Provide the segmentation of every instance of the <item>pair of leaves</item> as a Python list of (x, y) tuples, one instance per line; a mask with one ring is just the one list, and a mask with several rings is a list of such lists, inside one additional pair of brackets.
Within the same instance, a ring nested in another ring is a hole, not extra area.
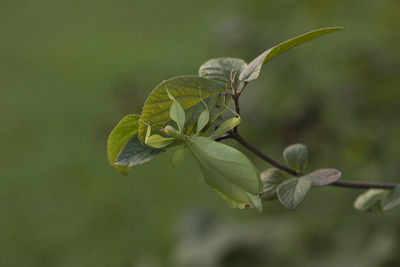
[(241, 59), (235, 58), (218, 58), (209, 60), (202, 65), (199, 70), (199, 76), (220, 81), (225, 83), (231, 85), (232, 72), (236, 72), (235, 81), (239, 89), (243, 84), (244, 82), (248, 82), (257, 79), (261, 71), (263, 65), (280, 54), (292, 48), (316, 38), (335, 31), (342, 30), (344, 29), (340, 27), (330, 27), (326, 28), (321, 28), (301, 35), (281, 43), (265, 51), (248, 64)]
[(312, 187), (315, 187), (327, 185), (336, 181), (341, 177), (340, 171), (333, 169), (320, 169), (304, 175), (301, 174), (306, 168), (308, 160), (308, 152), (306, 146), (302, 144), (293, 144), (284, 149), (283, 154), (286, 163), (297, 172), (300, 177), (296, 177), (290, 178), (289, 175), (281, 170), (274, 168), (268, 169), (261, 174), (261, 178), (264, 184), (262, 198), (265, 200), (272, 200), (278, 197), (281, 203), (290, 210), (294, 210), (301, 204)]
[(262, 185), (258, 171), (252, 162), (246, 156), (236, 149), (221, 143), (216, 142), (208, 138), (200, 136), (192, 136), (185, 143), (187, 147), (197, 161), (203, 174), (205, 181), (224, 199), (234, 208), (244, 208), (248, 206), (256, 208), (261, 212), (262, 210), (261, 200), (258, 196), (262, 190)]
[(391, 190), (379, 189), (369, 189), (364, 193), (358, 196), (354, 203), (354, 208), (363, 211), (386, 211), (394, 208), (400, 206), (400, 184)]

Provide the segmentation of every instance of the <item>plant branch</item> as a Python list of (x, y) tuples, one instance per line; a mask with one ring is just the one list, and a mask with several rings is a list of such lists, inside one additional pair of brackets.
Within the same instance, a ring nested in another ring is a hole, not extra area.
[[(237, 132), (232, 131), (228, 132), (228, 133), (232, 139), (234, 139), (237, 141), (249, 150), (273, 166), (285, 172), (294, 176), (302, 176), (303, 174), (296, 171), (276, 161), (270, 157), (259, 150), (254, 146), (248, 142), (241, 136)], [(343, 181), (337, 181), (330, 184), (332, 186), (349, 188), (364, 189), (369, 189), (373, 188), (378, 189), (392, 189), (397, 186), (397, 184), (391, 183), (377, 183), (373, 182)], [(224, 137), (225, 139), (229, 137)]]

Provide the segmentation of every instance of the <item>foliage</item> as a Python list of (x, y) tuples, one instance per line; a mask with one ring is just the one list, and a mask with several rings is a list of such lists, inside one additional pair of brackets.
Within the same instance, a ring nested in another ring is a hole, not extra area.
[[(332, 32), (344, 29), (339, 27), (316, 29), (279, 44), (267, 50), (248, 64), (240, 58), (212, 58), (199, 67), (199, 76), (180, 76), (164, 81), (153, 90), (144, 104), (141, 115), (129, 115), (122, 119), (111, 133), (108, 142), (109, 162), (121, 173), (126, 174), (130, 167), (146, 162), (161, 152), (178, 146), (173, 156), (173, 165), (183, 161), (185, 148), (196, 159), (206, 183), (232, 207), (241, 209), (252, 207), (262, 212), (261, 199), (266, 200), (278, 199), (287, 209), (296, 210), (305, 199), (312, 187), (319, 187), (332, 184), (346, 186), (337, 182), (341, 176), (341, 172), (331, 168), (319, 169), (309, 173), (305, 172), (308, 164), (308, 151), (305, 145), (301, 144), (290, 145), (283, 150), (283, 158), (288, 166), (281, 165), (260, 152), (245, 141), (238, 133), (237, 128), (241, 121), (239, 110), (239, 97), (248, 83), (258, 78), (263, 65), (280, 54), (303, 43)], [(362, 211), (378, 210), (387, 210), (400, 205), (399, 185), (389, 190), (379, 189), (371, 189), (357, 198), (354, 204), (355, 208)], [(250, 160), (239, 150), (218, 142), (225, 138), (233, 138), (278, 168), (268, 169), (261, 174)], [(233, 113), (235, 117), (228, 119), (224, 118), (227, 110)], [(228, 108), (231, 98), (235, 110)]]

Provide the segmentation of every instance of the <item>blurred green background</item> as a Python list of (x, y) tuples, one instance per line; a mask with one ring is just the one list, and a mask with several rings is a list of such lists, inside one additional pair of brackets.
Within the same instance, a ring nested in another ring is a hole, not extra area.
[[(188, 156), (183, 165), (171, 168), (170, 153), (165, 153), (149, 163), (133, 168), (128, 177), (121, 176), (109, 165), (106, 155), (106, 137), (113, 127), (125, 114), (139, 113), (146, 97), (159, 82), (174, 76), (197, 73), (198, 67), (211, 57), (240, 57), (248, 62), (269, 47), (295, 36), (320, 27), (343, 26), (347, 31), (333, 33), (291, 50), (266, 65), (259, 79), (247, 87), (241, 101), (243, 116), (242, 135), (281, 162), (281, 151), (288, 144), (299, 142), (307, 144), (310, 152), (310, 170), (323, 167), (339, 168), (343, 173), (343, 179), (400, 182), (400, 2), (396, 0), (320, 1), (279, 0), (275, 1), (187, 1), (179, 0), (97, 1), (2, 0), (0, 4), (0, 148), (0, 266), (138, 266), (142, 267), (179, 266), (400, 266), (400, 215), (398, 209), (382, 214), (363, 214), (352, 209), (352, 201), (362, 191), (329, 187), (313, 190), (297, 212), (289, 212), (275, 202), (266, 202), (261, 216), (254, 210), (233, 210), (204, 183), (195, 162)], [(270, 166), (245, 151), (261, 170)]]

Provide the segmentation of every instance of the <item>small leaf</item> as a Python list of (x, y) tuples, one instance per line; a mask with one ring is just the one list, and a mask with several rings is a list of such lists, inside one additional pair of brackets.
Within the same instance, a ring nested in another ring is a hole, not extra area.
[(260, 200), (258, 197), (262, 190), (262, 185), (258, 171), (252, 162), (246, 156), (236, 149), (221, 143), (216, 142), (208, 138), (200, 136), (193, 136), (187, 140), (186, 144), (189, 150), (197, 160), (206, 182), (215, 190), (224, 196), (223, 199), (229, 199), (230, 205), (232, 201), (236, 203), (237, 207), (244, 208), (248, 205), (260, 209)]
[(328, 185), (340, 179), (341, 175), (341, 173), (339, 170), (328, 168), (324, 169), (320, 169), (306, 175), (312, 180), (313, 186), (319, 187), (317, 186), (323, 186)]
[(281, 203), (287, 208), (291, 210), (295, 210), (303, 201), (311, 188), (312, 184), (311, 180), (300, 177), (301, 178), (292, 178), (284, 182), (278, 186), (277, 191), (278, 197)]
[(163, 150), (150, 147), (141, 143), (138, 138), (136, 133), (127, 143), (123, 150), (119, 154), (115, 163), (118, 165), (130, 167), (145, 163), (153, 158), (159, 154)]
[(295, 144), (293, 145), (287, 146), (283, 152), (283, 156), (287, 164), (298, 172), (301, 172), (306, 168), (308, 159), (308, 152), (306, 146), (302, 144)]
[(274, 168), (271, 168), (264, 171), (260, 174), (262, 182), (263, 182), (263, 188), (262, 199), (265, 200), (272, 200), (277, 198), (276, 191), (277, 188), (280, 184), (288, 179), (288, 175), (284, 172), (278, 169)]
[[(166, 91), (166, 85), (169, 91), (180, 104), (185, 111), (186, 115), (186, 120), (184, 134), (191, 135), (196, 132), (196, 124), (200, 114), (204, 109), (200, 99), (200, 93), (202, 98), (208, 106), (210, 114), (210, 122), (212, 122), (225, 110), (224, 103), (225, 99), (230, 99), (230, 92), (227, 88), (226, 84), (216, 81), (201, 77), (193, 76), (179, 76), (163, 82), (155, 88), (147, 99), (143, 107), (141, 118), (139, 122), (139, 141), (144, 142), (148, 125), (153, 129), (159, 129), (170, 123), (171, 126), (170, 109), (173, 102), (169, 97)], [(227, 97), (223, 97), (226, 93)]]
[(241, 73), (239, 77), (240, 80), (248, 82), (257, 79), (260, 73), (261, 69), (264, 64), (272, 59), (278, 55), (296, 46), (316, 38), (326, 34), (334, 31), (343, 30), (343, 28), (339, 27), (331, 27), (329, 28), (323, 28), (312, 31), (301, 35), (281, 43), (267, 50), (263, 53), (257, 57), (250, 63), (248, 65)]
[(390, 191), (382, 200), (381, 205), (384, 211), (389, 210), (396, 207), (400, 206), (400, 185), (398, 185)]
[(216, 59), (211, 59), (206, 62), (200, 67), (199, 72), (199, 76), (215, 80), (220, 81), (231, 86), (231, 75), (232, 71), (236, 71), (236, 80), (235, 78), (236, 86), (238, 87), (242, 86), (243, 82), (239, 81), (239, 75), (247, 66), (246, 62), (241, 59), (235, 58), (214, 58)]
[(137, 133), (138, 131), (139, 120), (140, 116), (138, 115), (127, 115), (117, 124), (110, 134), (107, 141), (108, 158), (111, 165), (115, 167), (120, 173), (124, 174), (128, 173), (130, 168), (125, 166), (119, 166), (115, 164), (115, 162), (118, 156), (131, 137)]
[(172, 166), (174, 167), (182, 163), (184, 159), (184, 151), (185, 151), (184, 147), (180, 147), (174, 151), (172, 158)]
[(210, 115), (207, 107), (206, 105), (206, 109), (200, 114), (197, 124), (197, 128), (196, 133), (198, 133), (202, 130), (203, 130), (205, 126), (206, 126), (209, 121), (209, 117)]
[(184, 110), (180, 104), (168, 90), (167, 88), (167, 93), (170, 99), (174, 101), (173, 102), (170, 109), (170, 115), (171, 119), (177, 123), (179, 131), (182, 132), (185, 124), (186, 115)]
[(210, 136), (210, 138), (214, 138), (219, 136), (231, 130), (235, 127), (240, 124), (241, 120), (241, 118), (239, 117), (233, 117), (223, 122)]
[(361, 211), (380, 211), (380, 206), (379, 204), (381, 200), (385, 197), (388, 192), (387, 190), (381, 189), (370, 189), (358, 196), (354, 203), (354, 208)]
[(146, 141), (146, 145), (147, 145), (154, 148), (163, 148), (172, 143), (175, 139), (173, 138), (166, 138), (156, 134), (154, 135), (149, 136)]

